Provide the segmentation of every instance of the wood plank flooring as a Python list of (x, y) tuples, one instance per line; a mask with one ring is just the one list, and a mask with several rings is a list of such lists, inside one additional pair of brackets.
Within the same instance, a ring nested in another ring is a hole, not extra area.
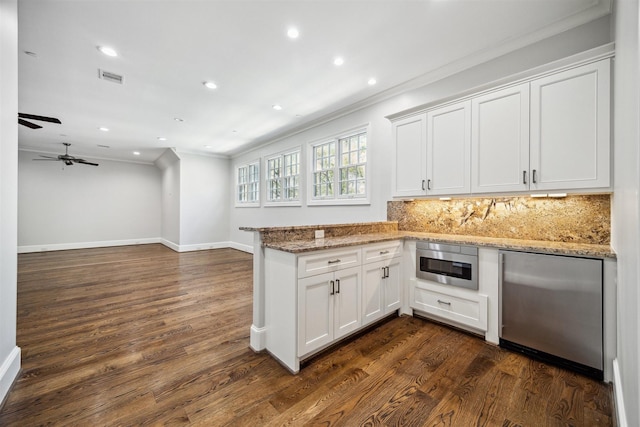
[(256, 354), (248, 348), (252, 311), (252, 255), (230, 249), (176, 253), (160, 245), (133, 246), (19, 255), (18, 288), (18, 344), (22, 349), (22, 371), (0, 412), (0, 426), (72, 425), (77, 426), (191, 425), (214, 426), (301, 426), (612, 426), (611, 386), (486, 344), (479, 338), (418, 318), (398, 317), (311, 360), (297, 376), (291, 375), (267, 354)]

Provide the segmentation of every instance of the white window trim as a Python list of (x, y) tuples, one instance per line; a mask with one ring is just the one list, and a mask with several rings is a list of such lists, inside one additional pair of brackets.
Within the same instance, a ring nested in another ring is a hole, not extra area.
[[(304, 154), (301, 146), (297, 146), (265, 157), (263, 178), (265, 189), (264, 207), (284, 207), (291, 206), (298, 207), (302, 206), (302, 201), (304, 197), (304, 190), (305, 188), (304, 183), (305, 179)], [(268, 178), (268, 161), (278, 157), (284, 157), (285, 155), (294, 153), (299, 152), (299, 196), (298, 200), (272, 201), (268, 199), (268, 188), (267, 184)]]
[[(252, 161), (246, 162), (236, 165), (235, 169), (234, 196), (235, 203), (235, 207), (240, 208), (251, 208), (260, 207), (260, 202), (263, 190), (262, 187), (262, 173), (261, 166), (262, 168), (262, 163), (260, 158)], [(258, 200), (256, 201), (244, 202), (239, 200), (238, 195), (239, 197), (238, 190), (239, 186), (238, 179), (238, 173), (241, 168), (246, 167), (253, 164), (257, 164), (259, 169), (258, 172)]]
[[(371, 183), (371, 170), (370, 129), (370, 122), (323, 138), (317, 139), (308, 143), (306, 148), (307, 156), (307, 170), (305, 174), (306, 180), (306, 189), (307, 195), (306, 199), (307, 206), (322, 206), (355, 205), (370, 205)], [(360, 197), (352, 196), (341, 196), (336, 194), (331, 198), (313, 198), (313, 176), (314, 170), (313, 159), (314, 147), (328, 142), (335, 141), (337, 151), (336, 158), (337, 164), (334, 176), (334, 188), (338, 191), (339, 169), (339, 153), (338, 140), (341, 138), (364, 132), (367, 134), (367, 159), (365, 171), (365, 176), (366, 188), (365, 195)]]

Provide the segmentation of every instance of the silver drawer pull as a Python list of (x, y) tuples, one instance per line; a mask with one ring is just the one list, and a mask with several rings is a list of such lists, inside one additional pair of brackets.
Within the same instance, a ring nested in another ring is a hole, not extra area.
[(442, 304), (446, 305), (451, 306), (451, 302), (449, 302), (443, 301), (439, 299), (436, 301), (440, 304)]
[(341, 260), (340, 259), (336, 259), (334, 260), (330, 260), (329, 259), (328, 264), (333, 264), (341, 262)]
[(379, 253), (380, 255), (384, 255), (389, 253), (389, 250), (384, 250), (386, 251), (380, 251)]

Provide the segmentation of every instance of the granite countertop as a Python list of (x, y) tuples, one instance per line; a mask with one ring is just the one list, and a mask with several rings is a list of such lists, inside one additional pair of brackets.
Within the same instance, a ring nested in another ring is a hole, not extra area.
[[(555, 254), (605, 258), (616, 258), (615, 254), (609, 245), (602, 245), (544, 241), (472, 236), (415, 232), (398, 231), (394, 232), (387, 232), (353, 235), (310, 240), (293, 240), (266, 242), (262, 246), (291, 253), (303, 253), (317, 250), (338, 248), (400, 239), (433, 242), (441, 242), (457, 244), (465, 244), (477, 246)], [(254, 229), (244, 228), (248, 231), (261, 231), (261, 229)]]

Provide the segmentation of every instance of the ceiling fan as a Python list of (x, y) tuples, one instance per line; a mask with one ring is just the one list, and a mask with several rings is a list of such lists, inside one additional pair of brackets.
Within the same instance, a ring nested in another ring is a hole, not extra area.
[(40, 155), (41, 159), (34, 159), (32, 160), (49, 161), (63, 161), (67, 165), (72, 165), (76, 163), (94, 166), (98, 166), (99, 164), (86, 161), (86, 160), (72, 156), (68, 154), (68, 149), (71, 144), (66, 142), (61, 144), (66, 146), (65, 154), (55, 157)]
[(25, 120), (24, 119), (34, 120), (48, 122), (52, 123), (61, 124), (60, 120), (56, 118), (36, 115), (22, 113), (18, 113), (18, 123), (22, 125), (26, 126), (32, 129), (38, 129), (43, 127), (38, 124)]

